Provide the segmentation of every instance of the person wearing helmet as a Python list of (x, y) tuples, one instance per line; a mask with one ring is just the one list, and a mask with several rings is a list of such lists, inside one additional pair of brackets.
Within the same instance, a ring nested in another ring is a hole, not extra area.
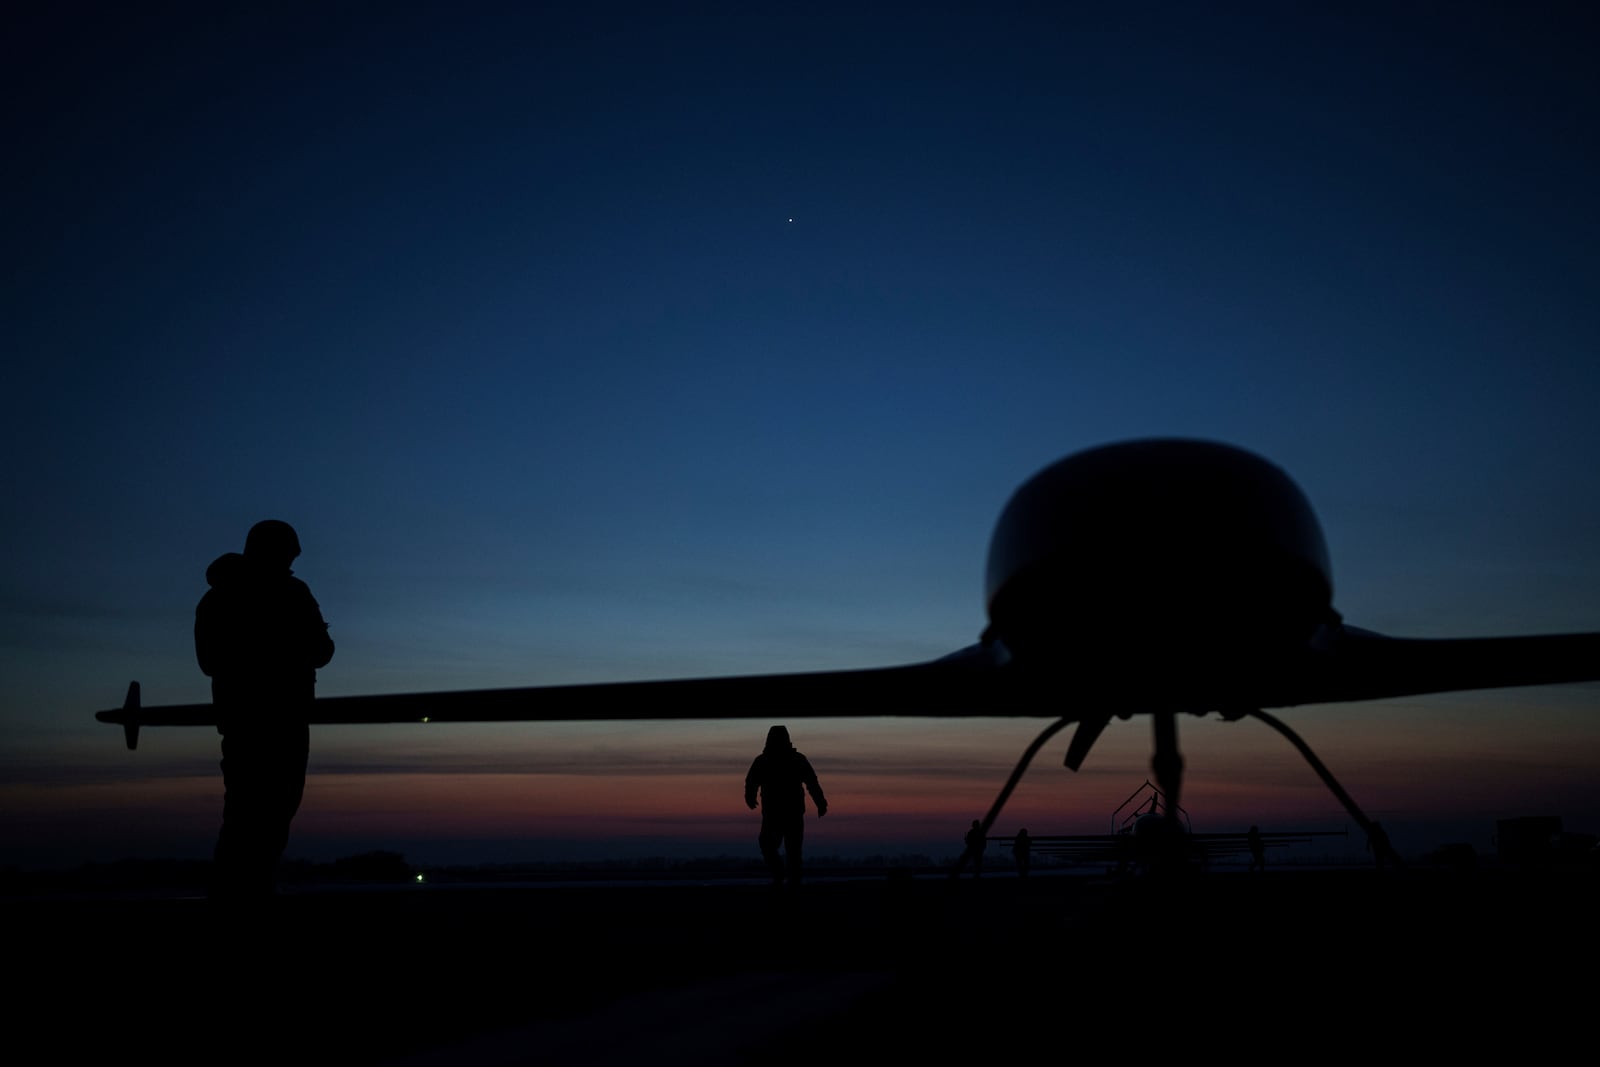
[(810, 792), (819, 817), (825, 816), (828, 806), (815, 772), (806, 757), (795, 749), (785, 726), (775, 725), (770, 728), (763, 751), (753, 761), (745, 781), (745, 801), (751, 810), (761, 807), (762, 819), (758, 843), (775, 887), (782, 887), (786, 873), (789, 887), (797, 887), (801, 881), (802, 851), (806, 791)]
[(225, 794), (222, 824), (215, 849), (212, 894), (218, 900), (253, 899), (272, 896), (276, 868), (303, 795), (309, 747), (308, 719), (318, 670), (330, 661), (335, 648), (317, 602), (305, 583), (292, 575), (291, 564), (301, 551), (295, 530), (285, 522), (269, 519), (250, 528), (243, 553), (227, 553), (215, 560), (205, 572), (210, 587), (195, 609), (195, 647), (200, 668), (211, 680), (221, 742)]

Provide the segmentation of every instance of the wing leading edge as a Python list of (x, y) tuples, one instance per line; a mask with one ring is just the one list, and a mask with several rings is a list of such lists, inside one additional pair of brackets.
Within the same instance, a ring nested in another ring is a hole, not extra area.
[[(1041, 717), (1077, 719), (1086, 710), (1097, 717), (1172, 708), (1199, 713), (1371, 700), (1442, 692), (1600, 680), (1600, 633), (1476, 639), (1404, 639), (1343, 627), (1327, 645), (1309, 652), (1293, 669), (1221, 686), (1213, 694), (1185, 693), (1172, 679), (1161, 679), (1159, 657), (1151, 658), (1149, 678), (1096, 677), (1096, 664), (1065, 661), (1049, 673), (1017, 665), (992, 646), (975, 645), (938, 660), (888, 668), (610, 683), (316, 698), (307, 721), (313, 725), (462, 722), (764, 719), (846, 717)], [(131, 749), (141, 726), (215, 726), (218, 718), (211, 703), (142, 708), (136, 681), (123, 707), (96, 712), (99, 721), (123, 726)]]
[[(938, 660), (894, 667), (837, 671), (453, 691), (326, 697), (314, 700), (307, 721), (313, 725), (546, 721), (594, 721), (856, 717), (931, 717), (1059, 715), (1057, 710), (997, 712), (996, 701), (1019, 709), (1026, 706), (1004, 670), (981, 645)], [(123, 707), (96, 712), (99, 721), (123, 726), (132, 749), (141, 726), (215, 726), (218, 714), (211, 703), (141, 708), (136, 681)]]
[(1349, 702), (1458, 691), (1600, 681), (1600, 633), (1484, 638), (1432, 639), (1396, 638), (1352, 627), (1343, 627), (1325, 651), (1313, 656), (1308, 669), (1296, 679), (1284, 701), (1262, 701), (1260, 707)]

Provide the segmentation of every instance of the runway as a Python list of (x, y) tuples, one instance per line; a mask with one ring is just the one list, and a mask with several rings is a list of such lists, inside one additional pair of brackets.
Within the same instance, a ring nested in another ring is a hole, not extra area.
[(907, 878), (811, 884), (792, 894), (757, 886), (434, 888), (290, 894), (264, 909), (225, 912), (198, 898), (13, 900), (9, 909), (21, 946), (15, 1037), (93, 1057), (151, 1053), (166, 1063), (212, 1062), (242, 1056), (368, 1064), (814, 1064), (860, 1053), (894, 1061), (1019, 1054), (1043, 1041), (1063, 1055), (1108, 1041), (1128, 1053), (1405, 1048), (1420, 1052), (1555, 1052), (1581, 1030), (1593, 997), (1595, 872), (1381, 872), (1361, 870), (1210, 874), (1174, 885), (1082, 877)]

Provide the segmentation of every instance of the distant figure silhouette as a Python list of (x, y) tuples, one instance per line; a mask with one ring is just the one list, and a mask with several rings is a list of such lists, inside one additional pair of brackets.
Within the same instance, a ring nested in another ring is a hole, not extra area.
[(1247, 836), (1251, 860), (1249, 871), (1253, 872), (1258, 869), (1264, 873), (1265, 869), (1265, 846), (1257, 825), (1252, 825), (1249, 830)]
[(210, 588), (197, 605), (195, 624), (196, 654), (201, 670), (212, 679), (213, 704), (217, 711), (225, 791), (223, 819), (215, 851), (212, 897), (221, 900), (264, 898), (273, 894), (275, 870), (303, 795), (309, 747), (308, 717), (318, 669), (329, 662), (335, 649), (319, 607), (305, 583), (292, 576), (291, 563), (301, 552), (296, 532), (287, 523), (269, 519), (255, 525), (248, 533), (243, 554), (227, 553), (215, 560), (205, 572)]
[(795, 749), (785, 726), (775, 725), (770, 728), (763, 751), (755, 758), (745, 779), (745, 801), (752, 810), (758, 806), (758, 792), (762, 818), (758, 843), (775, 887), (783, 886), (786, 874), (789, 887), (798, 887), (801, 880), (805, 801), (805, 792), (809, 791), (820, 817), (825, 816), (828, 806), (814, 770), (806, 757)]
[(971, 862), (973, 866), (974, 878), (980, 877), (983, 856), (986, 846), (986, 836), (983, 830), (980, 820), (974, 819), (964, 839), (965, 843), (965, 852), (961, 863)]
[(1013, 841), (1012, 850), (1020, 878), (1026, 878), (1029, 872), (1031, 861), (1031, 839), (1026, 828), (1021, 828)]

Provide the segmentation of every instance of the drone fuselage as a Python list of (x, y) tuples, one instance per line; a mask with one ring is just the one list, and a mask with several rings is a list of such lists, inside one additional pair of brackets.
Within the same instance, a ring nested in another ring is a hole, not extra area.
[(1179, 701), (1222, 695), (1236, 678), (1269, 676), (1282, 661), (1305, 651), (1320, 627), (1338, 620), (1332, 606), (1331, 568), (1321, 528), (1306, 497), (1281, 469), (1252, 453), (1224, 444), (1184, 439), (1149, 439), (1109, 445), (1068, 456), (1039, 472), (1015, 492), (997, 522), (988, 555), (986, 591), (990, 630), (1019, 663), (1049, 673), (1093, 674), (1160, 699), (1169, 689)]

